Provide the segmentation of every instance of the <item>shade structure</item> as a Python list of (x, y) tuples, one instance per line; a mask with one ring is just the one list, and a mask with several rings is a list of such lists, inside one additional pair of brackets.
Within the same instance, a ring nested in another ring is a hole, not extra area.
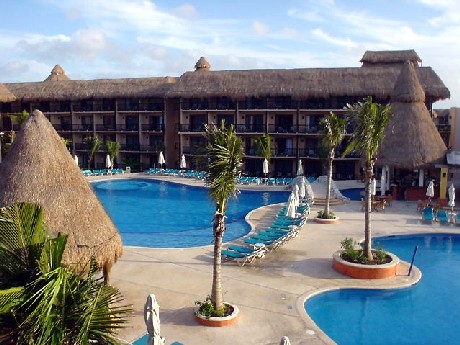
[(109, 154), (107, 154), (106, 157), (106, 168), (110, 169), (112, 166), (112, 162), (111, 158)]
[(391, 103), (393, 115), (385, 131), (385, 136), (380, 146), (376, 164), (381, 165), (389, 165), (397, 168), (412, 169), (416, 169), (430, 166), (436, 163), (442, 162), (447, 149), (435, 125), (425, 104), (425, 92), (422, 87), (418, 78), (414, 65), (410, 62), (406, 62), (402, 68), (399, 76), (395, 84), (391, 97)]
[(296, 216), (296, 198), (295, 193), (293, 190), (289, 196), (286, 211), (286, 216), (291, 218), (295, 218)]
[(263, 174), (268, 174), (269, 172), (269, 163), (267, 159), (264, 159), (262, 168)]
[(291, 345), (291, 343), (288, 337), (286, 336), (284, 336), (281, 338), (280, 345)]
[(453, 184), (451, 184), (448, 190), (449, 199), (448, 206), (452, 208), (455, 206), (455, 188)]
[(182, 155), (180, 161), (180, 169), (186, 169), (186, 162), (185, 155)]
[(86, 264), (93, 256), (99, 268), (103, 268), (107, 280), (111, 266), (122, 255), (122, 241), (117, 229), (94, 193), (90, 185), (76, 165), (74, 159), (51, 124), (41, 111), (35, 110), (23, 125), (3, 162), (0, 166), (0, 208), (19, 202), (32, 202), (41, 205), (44, 209), (45, 215), (44, 219), (50, 234), (55, 237), (58, 232), (68, 234), (67, 246), (64, 253), (63, 262), (67, 264)]
[(0, 85), (0, 102), (11, 102), (15, 101), (16, 97), (9, 91), (5, 85), (1, 84)]
[(79, 166), (79, 159), (77, 155), (75, 155), (74, 158), (74, 160), (77, 166)]
[(297, 171), (296, 175), (299, 176), (303, 175), (304, 173), (302, 162), (301, 160), (298, 160), (298, 164)]
[(430, 181), (428, 187), (427, 186), (426, 196), (428, 196), (430, 198), (434, 197), (434, 185), (433, 181)]
[(158, 162), (160, 169), (164, 163), (165, 165), (165, 159), (163, 154), (164, 153), (160, 151), (158, 158)]
[(160, 329), (159, 305), (154, 294), (150, 294), (147, 298), (146, 302), (144, 306), (144, 319), (147, 329), (149, 337), (147, 345), (164, 345), (165, 341), (165, 338), (161, 336)]

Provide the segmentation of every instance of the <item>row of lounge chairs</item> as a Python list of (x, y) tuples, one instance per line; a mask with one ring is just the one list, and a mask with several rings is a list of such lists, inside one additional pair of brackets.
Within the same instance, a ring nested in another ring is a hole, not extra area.
[(425, 207), (422, 211), (422, 221), (426, 223), (432, 223), (436, 221), (442, 224), (447, 224), (452, 223), (460, 227), (460, 212), (449, 214), (448, 211), (441, 209), (436, 210), (435, 208), (431, 207)]
[(96, 176), (111, 175), (124, 174), (124, 170), (120, 168), (121, 169), (97, 169), (89, 170), (91, 169), (83, 170), (82, 171), (83, 175), (86, 176)]
[(169, 169), (154, 168), (150, 168), (150, 169), (144, 171), (144, 173), (149, 174), (165, 176), (175, 176), (189, 178), (193, 178), (203, 180), (205, 177), (205, 172), (201, 171), (191, 170)]
[(310, 212), (310, 206), (307, 204), (298, 205), (296, 212), (298, 216), (297, 218), (291, 218), (286, 216), (286, 207), (281, 208), (276, 218), (269, 227), (257, 233), (249, 235), (242, 239), (243, 244), (233, 244), (222, 250), (221, 252), (223, 260), (236, 262), (243, 266), (254, 261), (256, 259), (263, 258), (265, 254), (276, 249), (291, 239), (297, 236), (301, 227), (306, 221)]

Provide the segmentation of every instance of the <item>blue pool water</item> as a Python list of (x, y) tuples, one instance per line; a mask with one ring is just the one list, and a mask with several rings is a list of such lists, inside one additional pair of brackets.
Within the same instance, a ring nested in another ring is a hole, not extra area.
[(364, 192), (364, 188), (350, 188), (348, 189), (341, 189), (340, 191), (344, 196), (349, 198), (351, 200), (357, 201), (361, 200), (361, 193)]
[[(162, 248), (182, 248), (207, 245), (213, 243), (212, 226), (215, 204), (210, 197), (209, 189), (146, 179), (130, 179), (128, 180), (112, 180), (93, 183), (93, 189), (120, 232), (125, 245)], [(235, 198), (231, 198), (226, 213), (226, 231), (224, 235), (224, 241), (230, 241), (249, 233), (250, 227), (243, 218), (252, 210), (261, 206), (276, 203), (287, 202), (289, 192), (265, 192), (243, 191)]]
[(318, 326), (331, 338), (339, 344), (458, 344), (460, 332), (460, 236), (449, 234), (430, 234), (426, 235), (416, 235), (385, 237), (373, 239), (376, 247), (379, 243), (387, 250), (394, 253), (403, 260), (410, 262), (414, 248), (418, 244), (418, 251), (414, 263), (422, 270), (422, 280), (416, 285), (406, 289), (387, 290), (342, 289), (326, 292), (308, 299), (305, 303), (305, 309)]

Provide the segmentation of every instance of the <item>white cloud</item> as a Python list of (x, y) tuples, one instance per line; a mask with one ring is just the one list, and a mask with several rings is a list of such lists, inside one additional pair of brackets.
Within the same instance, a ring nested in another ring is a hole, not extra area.
[(187, 3), (175, 9), (175, 13), (180, 17), (188, 19), (193, 19), (197, 17), (197, 12), (194, 6), (190, 4)]
[(317, 28), (317, 29), (312, 30), (312, 35), (321, 40), (323, 40), (334, 45), (343, 47), (352, 48), (358, 46), (358, 44), (354, 42), (349, 38), (348, 37), (343, 39), (341, 38), (332, 37), (331, 35), (325, 32), (321, 29)]
[(254, 32), (258, 35), (265, 35), (269, 33), (269, 26), (259, 21), (253, 21), (251, 27), (253, 32)]

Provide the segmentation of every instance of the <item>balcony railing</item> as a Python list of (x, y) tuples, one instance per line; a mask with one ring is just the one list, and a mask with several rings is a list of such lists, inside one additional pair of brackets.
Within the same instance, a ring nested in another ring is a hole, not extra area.
[(116, 130), (119, 131), (139, 131), (139, 125), (137, 124), (128, 124), (130, 125), (122, 124), (117, 124), (116, 126)]
[(94, 124), (73, 124), (72, 127), (72, 131), (93, 131), (94, 126), (92, 125)]
[(275, 151), (275, 156), (278, 157), (295, 157), (297, 152), (297, 149), (295, 148), (276, 148)]
[(179, 129), (180, 127), (180, 132), (204, 132), (205, 130), (205, 124), (194, 125), (188, 124), (180, 124)]
[(53, 124), (53, 128), (54, 127), (56, 131), (72, 131), (72, 125), (70, 124)]
[(138, 144), (121, 144), (120, 146), (120, 150), (123, 151), (140, 151), (140, 145)]
[(101, 131), (112, 132), (116, 130), (116, 126), (113, 124), (108, 125), (102, 124), (96, 124), (96, 131)]
[(264, 133), (265, 131), (265, 125), (263, 124), (238, 124), (236, 127), (236, 131), (239, 133)]
[(164, 124), (142, 124), (141, 127), (142, 131), (148, 131), (159, 132), (163, 132), (164, 130)]
[(141, 151), (150, 152), (159, 152), (164, 150), (164, 145), (160, 145), (160, 144), (158, 145), (140, 145), (140, 149)]

